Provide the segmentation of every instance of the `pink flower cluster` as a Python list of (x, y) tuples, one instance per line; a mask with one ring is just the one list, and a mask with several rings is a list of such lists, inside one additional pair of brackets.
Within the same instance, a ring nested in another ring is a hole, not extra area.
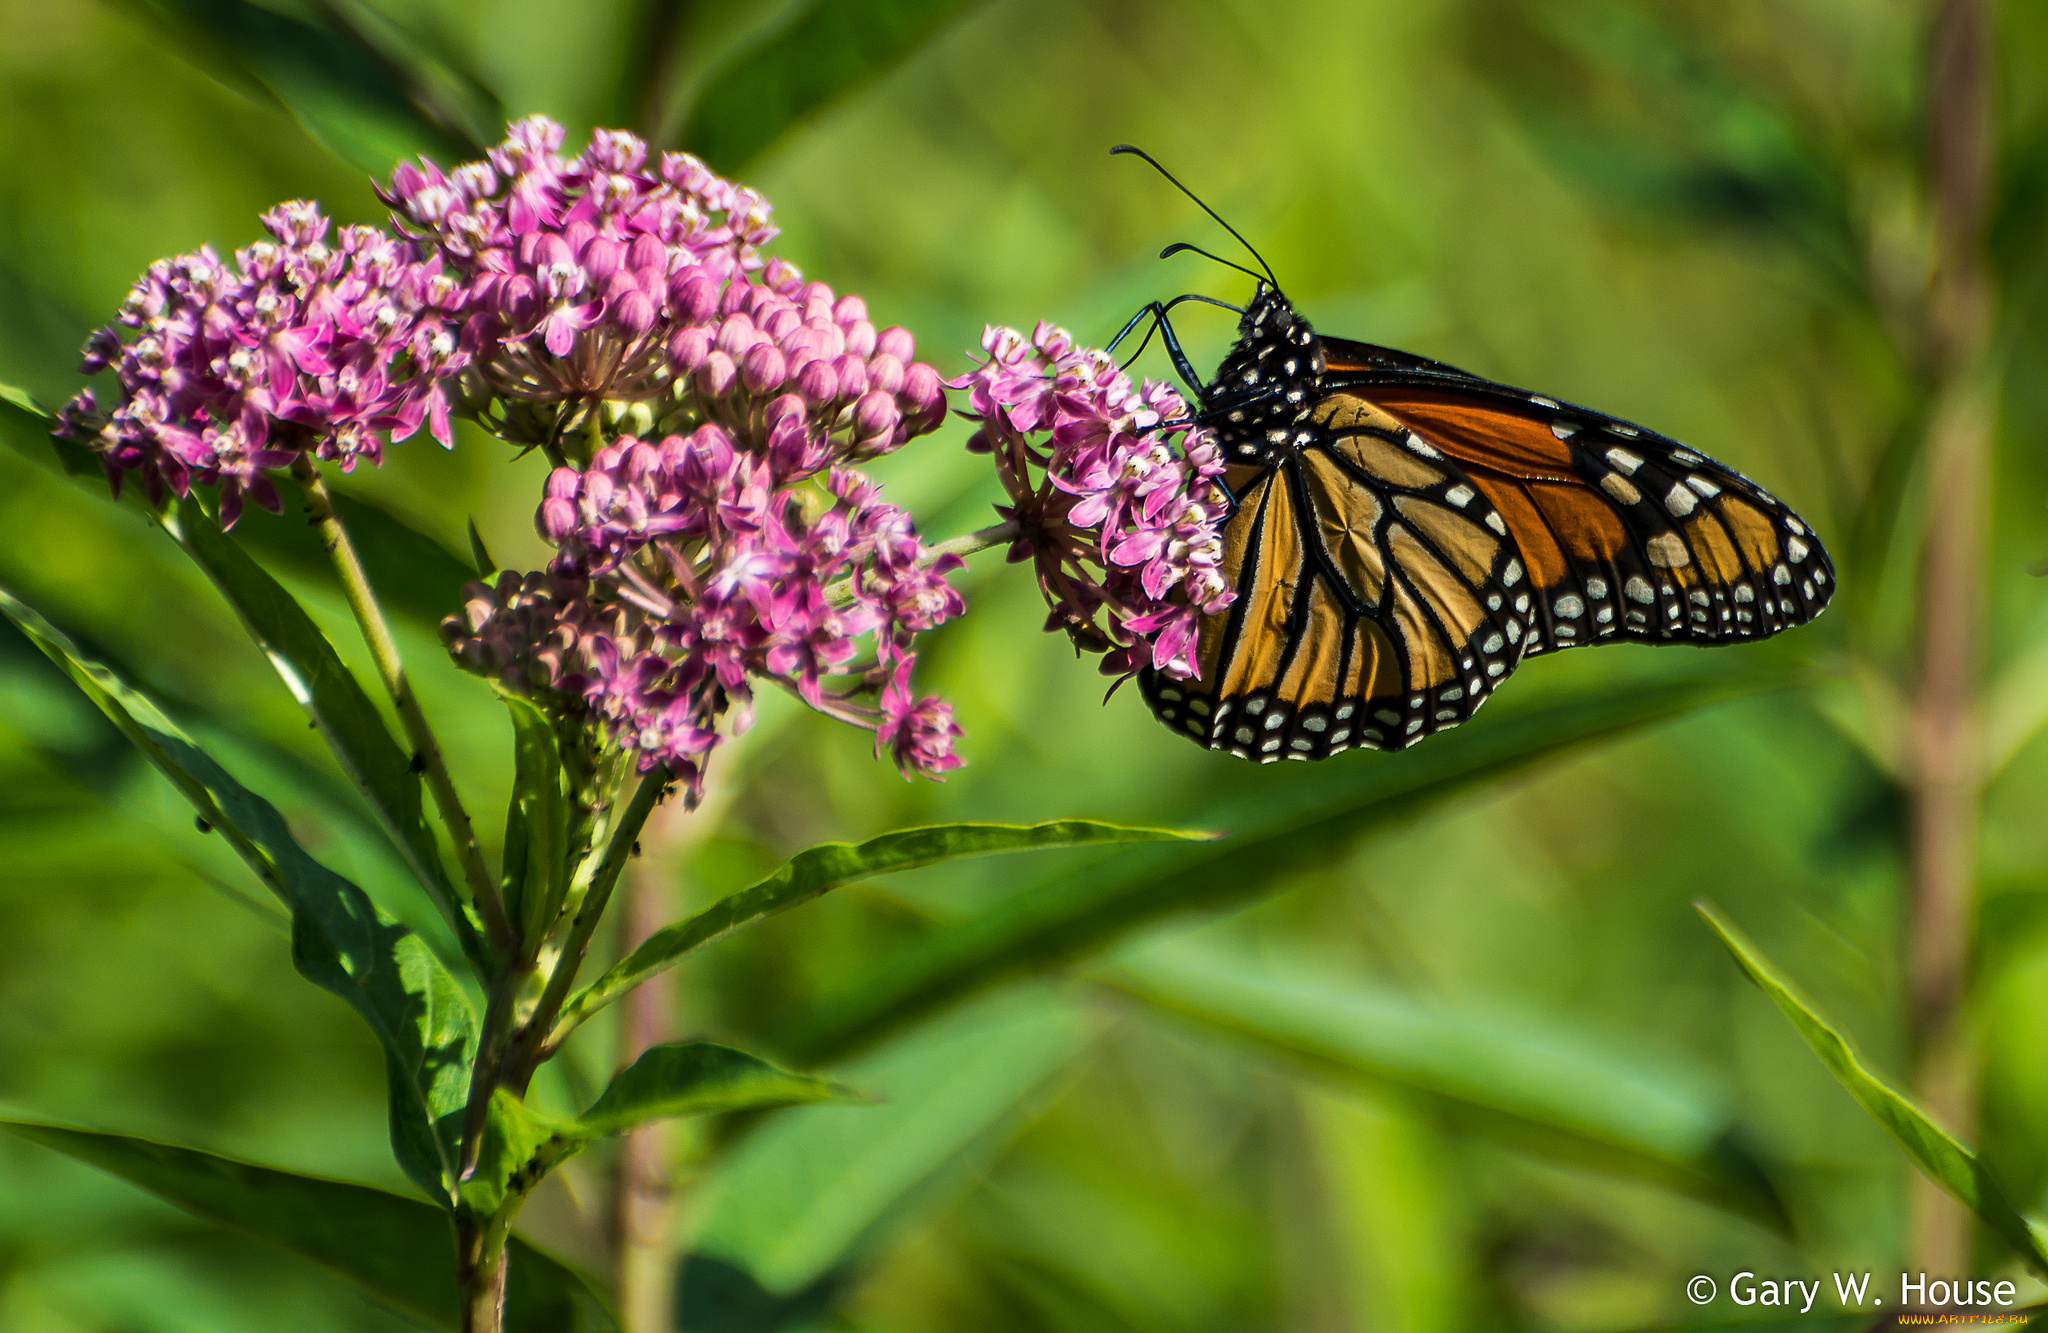
[[(284, 203), (261, 219), (273, 238), (237, 251), (235, 265), (224, 264), (210, 247), (155, 263), (137, 283), (114, 325), (95, 334), (84, 351), (84, 371), (118, 370), (123, 401), (104, 413), (90, 388), (64, 410), (60, 433), (93, 444), (117, 491), (124, 473), (136, 472), (154, 500), (167, 489), (183, 497), (194, 483), (219, 485), (222, 523), (232, 525), (246, 496), (276, 512), (281, 502), (268, 474), (309, 450), (350, 470), (361, 458), (379, 462), (384, 438), (404, 439), (425, 422), (444, 444), (450, 441), (445, 383), (467, 360), (458, 336), (466, 295), (438, 261), (372, 227), (347, 227), (332, 248), (326, 242), (329, 223), (310, 202)], [(124, 343), (118, 326), (135, 333)]]
[(1063, 629), (1085, 650), (1108, 653), (1102, 670), (1119, 676), (1148, 666), (1179, 679), (1199, 675), (1195, 652), (1199, 617), (1222, 611), (1236, 596), (1221, 574), (1221, 526), (1229, 511), (1220, 449), (1208, 433), (1193, 425), (1187, 404), (1169, 385), (1153, 381), (1135, 387), (1105, 351), (1076, 346), (1068, 332), (1041, 321), (1029, 339), (1014, 329), (989, 327), (982, 342), (989, 359), (955, 386), (968, 389), (972, 416), (981, 422), (968, 448), (993, 454), (1011, 504), (1000, 510), (1020, 528), (1010, 559), (1032, 558), (1052, 612), (1046, 628)]
[(923, 548), (908, 517), (849, 465), (887, 452), (944, 420), (945, 387), (902, 328), (876, 329), (864, 304), (759, 253), (775, 233), (766, 201), (677, 152), (650, 163), (645, 143), (625, 132), (598, 130), (580, 156), (562, 157), (563, 128), (536, 116), (514, 124), (488, 158), (445, 172), (429, 161), (399, 166), (385, 192), (397, 233), (351, 226), (330, 250), (326, 222), (310, 204), (287, 204), (263, 219), (274, 238), (240, 252), (232, 269), (205, 250), (154, 265), (122, 312), (132, 340), (109, 328), (87, 345), (86, 370), (119, 369), (122, 403), (104, 414), (88, 390), (66, 409), (63, 433), (94, 444), (114, 482), (135, 471), (154, 495), (218, 483), (224, 525), (235, 521), (245, 497), (279, 508), (271, 472), (309, 453), (350, 466), (426, 425), (446, 445), (457, 412), (512, 443), (541, 447), (556, 464), (537, 522), (559, 553), (546, 572), (473, 585), (466, 608), (443, 628), (465, 665), (593, 722), (648, 770), (662, 765), (695, 785), (728, 712), (744, 727), (755, 676), (786, 684), (817, 709), (873, 729), (907, 772), (954, 768), (950, 710), (909, 690), (914, 637), (964, 609), (944, 577), (959, 561)]
[[(743, 727), (751, 709), (753, 677), (784, 683), (819, 711), (875, 730), (905, 772), (943, 773), (959, 765), (951, 744), (959, 732), (943, 702), (908, 691), (915, 636), (961, 613), (965, 606), (944, 578), (959, 558), (930, 556), (902, 511), (880, 499), (879, 488), (852, 470), (806, 465), (817, 444), (756, 452), (742, 447), (717, 423), (654, 443), (626, 437), (599, 450), (588, 469), (560, 468), (550, 478), (537, 523), (559, 552), (545, 575), (501, 575), (496, 589), (474, 584), (466, 611), (443, 626), (458, 660), (521, 691), (540, 691), (589, 711), (646, 770), (659, 764), (695, 784), (729, 709)], [(803, 403), (784, 398), (768, 438), (785, 444), (802, 431)], [(856, 696), (880, 690), (879, 707), (864, 706)], [(861, 662), (861, 637), (872, 636), (872, 657)]]

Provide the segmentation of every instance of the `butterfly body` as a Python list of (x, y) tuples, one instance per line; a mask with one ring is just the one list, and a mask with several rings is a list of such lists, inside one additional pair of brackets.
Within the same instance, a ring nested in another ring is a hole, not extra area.
[(1140, 689), (1159, 719), (1202, 745), (1257, 760), (1317, 759), (1355, 747), (1397, 749), (1466, 720), (1526, 656), (1602, 641), (1725, 643), (1765, 637), (1820, 614), (1833, 590), (1833, 571), (1820, 544), (1799, 517), (1753, 482), (1668, 438), (1608, 416), (1391, 349), (1318, 335), (1277, 289), (1262, 284), (1213, 380), (1199, 391), (1199, 417), (1223, 448), (1233, 509), (1224, 527), (1224, 574), (1238, 592), (1229, 608), (1202, 621), (1196, 679), (1141, 672)]

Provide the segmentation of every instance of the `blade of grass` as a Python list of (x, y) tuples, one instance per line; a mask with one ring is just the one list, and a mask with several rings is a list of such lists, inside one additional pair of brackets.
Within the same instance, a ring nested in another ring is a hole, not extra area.
[(2048, 1276), (2048, 1232), (2016, 1209), (1980, 1157), (1950, 1133), (1935, 1123), (1922, 1109), (1871, 1070), (1852, 1044), (1732, 922), (1709, 904), (1697, 901), (1694, 907), (1727, 948), (1740, 968), (1776, 1005), (1828, 1069), (1859, 1104), (1890, 1133), (1922, 1171), (1965, 1206), (2039, 1275)]

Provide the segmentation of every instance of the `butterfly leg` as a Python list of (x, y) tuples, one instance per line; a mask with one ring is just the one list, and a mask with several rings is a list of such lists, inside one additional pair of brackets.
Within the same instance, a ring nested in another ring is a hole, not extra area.
[(1153, 302), (1140, 309), (1104, 349), (1112, 352), (1143, 321), (1150, 317), (1152, 321), (1137, 349), (1123, 364), (1126, 369), (1143, 353), (1156, 332), (1162, 336), (1177, 372), (1199, 401), (1201, 394), (1201, 382), (1179, 342), (1168, 315), (1171, 305), (1190, 298), (1183, 297), (1170, 304)]

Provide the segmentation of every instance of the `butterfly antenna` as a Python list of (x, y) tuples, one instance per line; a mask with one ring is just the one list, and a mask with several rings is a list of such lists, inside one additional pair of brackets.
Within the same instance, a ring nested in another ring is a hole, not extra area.
[(1247, 239), (1153, 158), (1141, 149), (1129, 144), (1119, 144), (1110, 149), (1112, 155), (1129, 154), (1136, 155), (1153, 167), (1158, 173), (1189, 198), (1244, 246), (1264, 271), (1266, 279), (1277, 292), (1279, 284), (1269, 265)]
[(1181, 252), (1192, 252), (1252, 277), (1258, 281), (1265, 281), (1258, 273), (1242, 265), (1223, 258), (1190, 243), (1178, 242), (1163, 249), (1158, 257), (1163, 260)]

